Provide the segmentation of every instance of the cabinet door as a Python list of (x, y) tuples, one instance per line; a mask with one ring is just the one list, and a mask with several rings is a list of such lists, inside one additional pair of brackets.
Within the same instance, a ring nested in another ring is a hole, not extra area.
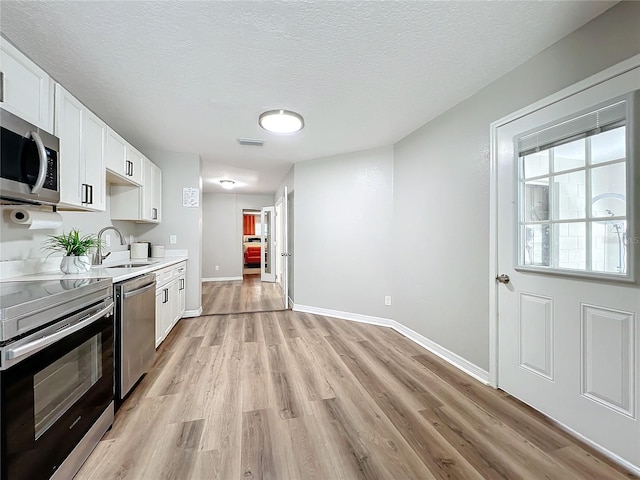
[(146, 158), (143, 158), (144, 167), (143, 184), (141, 199), (142, 203), (141, 210), (141, 219), (151, 222), (160, 223), (161, 219), (161, 184), (162, 180), (160, 168)]
[(83, 105), (59, 85), (56, 85), (56, 103), (55, 134), (60, 140), (60, 156), (61, 160), (60, 177), (60, 203), (72, 206), (82, 207), (86, 198), (87, 190), (84, 184), (85, 172), (84, 167), (82, 142), (83, 130), (83, 121), (85, 109)]
[(128, 163), (126, 174), (128, 179), (132, 182), (138, 185), (142, 185), (143, 175), (143, 155), (130, 145), (127, 144), (126, 154), (126, 158)]
[(156, 348), (158, 347), (164, 338), (163, 316), (164, 312), (164, 288), (156, 291), (156, 319), (155, 342)]
[(47, 73), (36, 65), (7, 41), (0, 37), (0, 104), (4, 109), (49, 132), (54, 132), (54, 83)]
[(159, 167), (152, 163), (153, 167), (153, 193), (152, 204), (155, 209), (155, 219), (159, 224), (162, 220), (162, 171)]
[(105, 153), (105, 164), (107, 169), (121, 177), (126, 179), (127, 163), (127, 142), (114, 131), (111, 128), (107, 128), (107, 137)]
[(186, 310), (186, 276), (182, 276), (178, 279), (179, 305), (179, 310), (178, 319), (183, 317)]
[(106, 124), (91, 112), (87, 110), (85, 115), (85, 119), (83, 135), (84, 145), (85, 177), (84, 182), (87, 186), (88, 190), (87, 206), (96, 211), (105, 211), (106, 197), (105, 188), (106, 190), (105, 166), (104, 157), (107, 132), (107, 128)]

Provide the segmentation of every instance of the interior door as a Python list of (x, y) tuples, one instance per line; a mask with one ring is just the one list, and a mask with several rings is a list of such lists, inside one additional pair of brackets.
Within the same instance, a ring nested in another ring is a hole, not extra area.
[(275, 210), (275, 206), (268, 206), (261, 209), (261, 267), (261, 281), (266, 282), (275, 282), (276, 270), (273, 259), (274, 246), (273, 244), (274, 238)]
[(284, 189), (282, 201), (282, 214), (280, 220), (281, 236), (280, 234), (281, 242), (281, 257), (282, 259), (281, 282), (283, 290), (283, 300), (285, 308), (289, 309), (288, 290), (288, 284), (289, 280), (288, 276), (289, 260), (290, 255), (288, 248), (288, 218), (289, 213), (288, 208), (288, 187), (284, 185)]
[[(637, 186), (640, 163), (638, 159), (639, 121), (637, 96), (627, 93), (640, 88), (640, 72), (636, 69), (522, 117), (498, 128), (498, 216), (498, 303), (498, 386), (627, 462), (640, 466), (640, 429), (637, 421), (639, 376), (637, 319), (640, 312), (640, 290), (638, 286), (638, 210), (633, 208), (638, 202)], [(588, 123), (594, 116), (599, 125), (594, 128)], [(625, 101), (620, 108), (613, 99)], [(585, 131), (577, 134), (582, 122)], [(623, 110), (625, 119), (618, 118)]]

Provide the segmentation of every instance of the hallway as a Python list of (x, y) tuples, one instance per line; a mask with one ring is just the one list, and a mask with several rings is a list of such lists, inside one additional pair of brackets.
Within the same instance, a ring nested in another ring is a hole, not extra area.
[(280, 283), (260, 282), (260, 275), (245, 275), (243, 281), (203, 282), (202, 289), (202, 297), (203, 315), (227, 314), (285, 310)]

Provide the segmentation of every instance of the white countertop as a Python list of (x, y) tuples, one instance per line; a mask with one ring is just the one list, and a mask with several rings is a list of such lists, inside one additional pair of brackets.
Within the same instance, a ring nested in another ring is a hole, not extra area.
[[(125, 280), (160, 269), (164, 267), (176, 264), (187, 260), (189, 256), (183, 255), (178, 256), (169, 256), (161, 258), (136, 259), (122, 258), (106, 261), (100, 266), (93, 266), (88, 272), (81, 274), (64, 274), (59, 271), (49, 271), (3, 279), (7, 281), (53, 280), (58, 279), (67, 279), (69, 280), (87, 278), (100, 278), (111, 277), (113, 283), (119, 282)], [(139, 267), (121, 268), (114, 266), (125, 262), (136, 263), (148, 262), (148, 264)]]

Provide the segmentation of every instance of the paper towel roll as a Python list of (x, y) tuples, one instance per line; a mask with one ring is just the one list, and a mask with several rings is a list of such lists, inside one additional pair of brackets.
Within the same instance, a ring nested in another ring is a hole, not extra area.
[(10, 217), (13, 223), (24, 225), (28, 225), (28, 229), (32, 230), (41, 229), (54, 229), (62, 227), (62, 218), (59, 213), (25, 209), (12, 209)]

